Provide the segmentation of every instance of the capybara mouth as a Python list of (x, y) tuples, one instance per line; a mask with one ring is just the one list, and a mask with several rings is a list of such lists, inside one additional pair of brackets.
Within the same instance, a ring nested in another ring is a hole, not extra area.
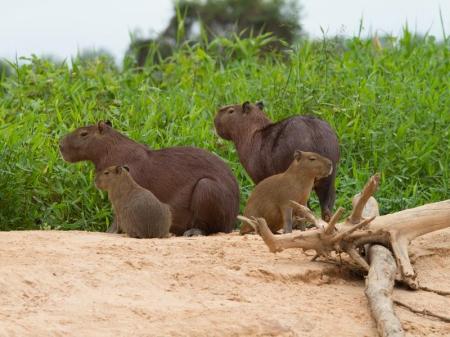
[(322, 177), (323, 178), (325, 178), (331, 175), (333, 171), (333, 165), (330, 165), (330, 167), (328, 171), (326, 171)]
[(66, 162), (68, 162), (72, 163), (77, 162), (77, 160), (70, 156), (70, 151), (67, 151), (67, 146), (64, 145), (62, 141), (60, 141), (59, 146), (59, 151), (61, 154), (61, 155)]
[(101, 182), (97, 181), (97, 179), (94, 180), (94, 185), (95, 185), (97, 189), (99, 189), (103, 190), (103, 186), (102, 186)]
[(317, 182), (318, 184), (318, 181), (327, 177), (331, 175), (333, 171), (333, 166), (331, 165), (329, 170), (325, 172), (320, 176), (315, 178), (314, 180), (314, 184), (315, 186)]
[(329, 172), (327, 175), (328, 176), (332, 174), (333, 172), (333, 167), (331, 164)]
[(62, 146), (60, 146), (60, 152), (63, 158), (66, 162), (69, 162), (72, 163), (76, 161), (72, 159), (69, 154), (65, 153)]

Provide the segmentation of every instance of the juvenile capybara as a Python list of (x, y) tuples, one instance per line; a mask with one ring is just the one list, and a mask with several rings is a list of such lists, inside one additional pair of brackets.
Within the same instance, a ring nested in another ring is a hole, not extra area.
[[(98, 124), (78, 128), (64, 137), (60, 141), (60, 150), (63, 157), (68, 162), (90, 161), (95, 165), (96, 173), (114, 165), (127, 165), (134, 180), (141, 186), (151, 191), (160, 201), (169, 205), (172, 212), (172, 221), (171, 232), (177, 235), (196, 233), (209, 234), (219, 232), (228, 232), (232, 231), (239, 208), (239, 191), (237, 182), (229, 167), (218, 157), (204, 150), (193, 147), (176, 147), (153, 150), (142, 144), (135, 142), (112, 128), (110, 123), (100, 121)], [(116, 222), (114, 221), (108, 232), (117, 232)]]
[[(270, 229), (274, 233), (283, 228), (285, 233), (292, 232), (292, 209), (290, 205), (291, 200), (296, 201), (305, 206), (313, 187), (315, 180), (329, 176), (332, 172), (333, 168), (332, 162), (328, 159), (316, 153), (309, 152), (295, 151), (292, 163), (284, 173), (274, 175), (267, 178), (258, 183), (252, 192), (243, 213), (245, 217), (263, 217), (266, 221)], [(245, 234), (254, 230), (249, 224), (243, 224), (240, 231), (241, 234)]]
[(148, 190), (138, 185), (131, 176), (127, 166), (112, 166), (96, 173), (95, 184), (99, 189), (106, 190), (114, 210), (115, 218), (119, 230), (134, 238), (164, 238), (169, 236), (169, 231), (171, 224), (171, 214), (169, 206), (161, 202)]
[(216, 115), (214, 122), (216, 130), (219, 136), (234, 143), (241, 163), (253, 181), (257, 183), (268, 177), (286, 171), (292, 160), (292, 153), (297, 150), (317, 153), (333, 161), (333, 174), (316, 182), (314, 189), (319, 199), (323, 219), (328, 220), (331, 215), (335, 200), (335, 189), (334, 184), (339, 156), (339, 146), (337, 136), (328, 123), (318, 118), (307, 116), (294, 116), (278, 122), (272, 122), (263, 111), (263, 106), (261, 102), (254, 104), (247, 102), (242, 104), (230, 105), (220, 108)]

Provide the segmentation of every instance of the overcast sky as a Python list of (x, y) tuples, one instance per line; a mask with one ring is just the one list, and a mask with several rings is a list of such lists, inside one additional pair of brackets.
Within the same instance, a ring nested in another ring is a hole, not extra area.
[[(13, 58), (17, 56), (28, 56), (33, 53), (39, 55), (53, 55), (62, 59), (76, 54), (78, 50), (89, 48), (106, 49), (120, 59), (126, 50), (130, 40), (130, 33), (139, 31), (144, 37), (164, 29), (172, 13), (172, 0), (9, 0), (2, 0), (0, 4), (1, 13), (0, 20), (0, 57)], [(349, 35), (357, 34), (360, 19), (364, 18), (365, 33), (375, 32), (399, 35), (402, 28), (406, 21), (411, 29), (421, 33), (427, 33), (442, 39), (442, 27), (439, 15), (439, 7), (442, 12), (446, 35), (450, 34), (450, 0), (299, 0), (303, 7), (301, 21), (306, 32), (314, 37), (321, 36), (320, 26), (331, 36), (337, 33)]]

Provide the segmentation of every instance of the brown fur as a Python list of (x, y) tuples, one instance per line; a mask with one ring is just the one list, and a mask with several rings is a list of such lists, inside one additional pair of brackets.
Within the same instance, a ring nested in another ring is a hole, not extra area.
[(337, 136), (328, 123), (318, 118), (306, 116), (294, 116), (278, 122), (272, 122), (263, 111), (263, 103), (252, 104), (247, 101), (243, 104), (230, 105), (220, 108), (216, 115), (214, 122), (218, 135), (225, 139), (230, 140), (234, 143), (238, 153), (240, 161), (254, 182), (258, 183), (268, 177), (285, 171), (289, 166), (292, 160), (292, 154), (296, 150), (315, 152), (333, 161), (333, 173), (328, 177), (321, 179), (315, 184), (314, 189), (319, 199), (322, 211), (322, 217), (327, 220), (331, 215), (335, 199), (335, 191), (334, 184), (339, 156), (339, 148)]
[[(172, 223), (171, 232), (177, 235), (182, 235), (185, 231), (196, 228), (207, 234), (219, 232), (228, 232), (232, 231), (239, 208), (239, 191), (236, 179), (227, 165), (218, 157), (202, 149), (191, 147), (176, 147), (157, 150), (150, 150), (147, 146), (137, 143), (123, 135), (104, 122), (79, 128), (64, 137), (60, 142), (60, 150), (64, 159), (69, 162), (76, 162), (86, 160), (93, 162), (96, 172), (101, 171), (112, 165), (127, 165), (134, 180), (141, 186), (151, 191), (160, 201), (169, 205), (172, 211)], [(117, 228), (112, 227), (109, 231), (116, 232)]]
[[(314, 184), (315, 179), (326, 177), (332, 173), (332, 161), (315, 153), (296, 151), (294, 155), (294, 160), (285, 172), (280, 174), (274, 175), (263, 180), (255, 187), (250, 196), (244, 211), (244, 217), (263, 217), (266, 221), (271, 231), (275, 233), (282, 228), (292, 227), (292, 210), (289, 203), (291, 199), (305, 206)], [(243, 224), (241, 228), (241, 234), (246, 234), (253, 230), (249, 225)]]
[(118, 228), (123, 232), (134, 238), (161, 238), (168, 237), (171, 224), (171, 214), (169, 206), (161, 202), (148, 190), (138, 185), (130, 175), (127, 167), (119, 166), (112, 166), (104, 170), (96, 173), (95, 183), (97, 188), (108, 191), (108, 196), (113, 206)]

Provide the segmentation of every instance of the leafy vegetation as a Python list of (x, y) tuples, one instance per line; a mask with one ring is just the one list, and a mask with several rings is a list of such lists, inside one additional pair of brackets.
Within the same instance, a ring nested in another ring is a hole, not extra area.
[(449, 198), (450, 134), (450, 45), (448, 40), (438, 43), (431, 37), (417, 37), (405, 30), (403, 37), (382, 39), (382, 45), (358, 38), (347, 40), (302, 41), (299, 45), (283, 54), (259, 54), (259, 50), (264, 47), (265, 39), (218, 38), (209, 43), (181, 46), (173, 56), (157, 64), (149, 64), (140, 71), (126, 65), (121, 69), (101, 58), (74, 62), (70, 67), (34, 57), (21, 66), (10, 64), (11, 75), (0, 79), (0, 229), (58, 228), (70, 229), (105, 230), (112, 216), (107, 198), (94, 188), (92, 165), (88, 163), (70, 164), (63, 161), (58, 151), (58, 139), (74, 128), (108, 118), (116, 128), (136, 140), (155, 148), (183, 145), (197, 146), (212, 151), (226, 160), (239, 180), (243, 205), (253, 185), (239, 163), (233, 144), (217, 138), (213, 130), (213, 117), (218, 106), (249, 100), (264, 100), (269, 114), (275, 121), (297, 113), (316, 115), (328, 121), (336, 130), (340, 138), (342, 157), (337, 180), (338, 199), (337, 204), (348, 208), (351, 196), (358, 191), (371, 174), (378, 171), (382, 173), (382, 184), (378, 196), (385, 213), (430, 202)]

